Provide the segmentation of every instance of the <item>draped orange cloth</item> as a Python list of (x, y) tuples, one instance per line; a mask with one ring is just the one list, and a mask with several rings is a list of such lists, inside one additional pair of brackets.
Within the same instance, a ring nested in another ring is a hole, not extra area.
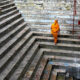
[(58, 20), (54, 20), (56, 21), (51, 25), (51, 34), (52, 34), (54, 38), (54, 42), (56, 45), (58, 38), (58, 33), (60, 30), (58, 22)]

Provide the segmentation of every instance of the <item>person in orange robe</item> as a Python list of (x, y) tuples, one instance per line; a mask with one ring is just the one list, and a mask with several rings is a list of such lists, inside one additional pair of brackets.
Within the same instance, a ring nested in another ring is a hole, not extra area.
[(58, 20), (54, 20), (56, 21), (51, 25), (51, 34), (53, 35), (54, 39), (54, 40), (55, 46), (58, 40), (58, 33), (60, 30), (58, 22)]

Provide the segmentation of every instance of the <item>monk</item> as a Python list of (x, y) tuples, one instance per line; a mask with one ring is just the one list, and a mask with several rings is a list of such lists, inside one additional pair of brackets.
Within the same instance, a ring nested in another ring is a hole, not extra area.
[(51, 34), (53, 35), (54, 39), (54, 40), (55, 46), (58, 40), (58, 33), (60, 30), (58, 22), (58, 20), (54, 20), (56, 21), (51, 25)]

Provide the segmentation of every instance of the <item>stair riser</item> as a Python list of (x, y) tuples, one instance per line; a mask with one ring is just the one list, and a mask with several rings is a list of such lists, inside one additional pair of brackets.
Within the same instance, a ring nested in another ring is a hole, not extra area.
[(0, 28), (2, 28), (14, 21), (18, 18), (22, 17), (21, 16), (21, 14), (20, 14), (16, 16), (4, 23), (0, 25)]
[(31, 30), (28, 30), (28, 31), (21, 36), (21, 37), (16, 40), (16, 42), (15, 42), (4, 51), (0, 56), (0, 58), (4, 57), (5, 56), (8, 51), (9, 53), (9, 50), (13, 48), (15, 44), (16, 45), (21, 39), (22, 38)]
[[(16, 53), (12, 53), (14, 54), (8, 59), (6, 63), (1, 66), (0, 71), (1, 73), (4, 69), (6, 65), (7, 66), (14, 58), (24, 46), (27, 42), (31, 39), (32, 35), (23, 43), (24, 44), (20, 46), (15, 52)], [(13, 68), (13, 71), (12, 69), (8, 77), (9, 78), (12, 73), (16, 70), (16, 66), (17, 68), (22, 60), (23, 58), (24, 60), (23, 56), (24, 58), (26, 54), (32, 46), (31, 46), (29, 48), (19, 60)], [(33, 45), (35, 43), (31, 44)]]
[(13, 4), (7, 5), (1, 7), (3, 10), (13, 6), (15, 6), (14, 2)]
[[(54, 62), (58, 62), (69, 63), (74, 63), (76, 62), (73, 60), (69, 60), (63, 59), (65, 60), (59, 59), (54, 59), (53, 63)], [(80, 61), (78, 62), (75, 63), (79, 63), (80, 65)]]
[(35, 75), (40, 63), (43, 57), (43, 53), (40, 57), (40, 58), (37, 63), (37, 65), (36, 65), (33, 73), (30, 78), (30, 80), (33, 80), (34, 75)]
[[(80, 48), (78, 47), (74, 47), (73, 45), (73, 47), (61, 46), (57, 46), (53, 45), (55, 46), (50, 45), (40, 44), (40, 47), (43, 48), (54, 49), (58, 49), (69, 50), (76, 51), (80, 51)], [(54, 43), (53, 42), (53, 44), (54, 44)]]
[[(17, 63), (19, 64), (17, 66), (15, 65), (16, 66), (16, 69), (18, 67), (20, 68), (19, 66), (23, 62), (24, 64), (25, 58), (27, 58), (28, 57), (28, 54), (30, 58), (29, 59), (27, 59), (26, 63), (23, 68), (22, 68), (23, 70), (20, 71), (20, 75), (17, 76), (16, 79), (19, 78), (19, 80), (22, 78), (22, 76), (25, 74), (26, 70), (28, 70), (29, 66), (33, 60), (35, 56), (34, 54), (36, 54), (39, 48), (38, 48), (38, 45), (37, 48), (35, 48), (35, 50), (33, 52), (29, 53), (28, 51), (30, 51), (30, 49), (33, 47), (33, 45), (35, 45), (35, 40), (33, 40), (33, 42), (32, 41), (28, 48), (26, 50), (25, 52), (23, 52), (24, 53), (18, 61)], [(9, 75), (7, 77), (9, 78), (11, 73), (9, 73)], [(14, 71), (15, 68), (13, 70)], [(29, 55), (30, 54), (30, 55)], [(28, 62), (27, 61), (28, 61)]]
[(4, 14), (8, 13), (8, 12), (18, 9), (15, 7), (8, 9), (2, 12), (1, 15)]
[(27, 71), (31, 63), (34, 59), (35, 56), (34, 53), (37, 54), (38, 50), (38, 47), (33, 54), (30, 60), (29, 61), (28, 65), (27, 63), (24, 69), (20, 75), (17, 80), (22, 80), (23, 77), (26, 72), (26, 69)]
[(80, 58), (80, 54), (67, 53), (61, 52), (48, 52), (44, 51), (44, 55), (45, 55), (49, 56), (47, 55), (51, 56), (58, 56), (69, 57), (73, 57), (74, 58), (75, 57)]
[[(52, 34), (49, 34), (45, 33), (47, 34), (39, 33), (34, 33), (33, 31), (33, 35), (36, 36), (40, 36), (49, 37), (53, 37)], [(73, 39), (73, 35), (58, 35), (58, 37), (66, 38), (70, 38)], [(78, 39), (78, 36), (74, 36), (75, 39)]]
[(0, 33), (0, 37), (2, 37), (6, 34), (10, 32), (14, 29), (17, 27), (15, 26), (17, 26), (24, 21), (23, 19), (21, 20), (16, 24), (5, 30), (4, 32)]
[(26, 24), (25, 25), (18, 29), (17, 31), (10, 35), (10, 36), (0, 43), (0, 47), (4, 46), (9, 40), (10, 40), (17, 34), (24, 28), (25, 28)]
[(16, 14), (20, 11), (17, 10), (16, 11), (6, 16), (0, 18), (1, 21), (4, 19)]
[[(31, 30), (33, 31), (42, 32), (51, 32), (51, 30), (49, 29), (43, 28), (45, 29), (41, 28), (36, 27), (38, 28), (33, 28), (32, 26)], [(64, 33), (72, 34), (73, 31), (71, 31), (73, 30), (68, 28), (68, 31), (67, 29), (65, 30), (66, 29), (61, 29), (60, 32), (61, 34)], [(75, 34), (79, 33), (80, 34), (79, 30), (77, 30), (73, 29), (75, 30), (74, 33)]]
[[(58, 43), (62, 43), (75, 44), (80, 44), (80, 42), (75, 41), (71, 41), (63, 40), (58, 39)], [(36, 41), (41, 42), (53, 42), (54, 44), (54, 39), (46, 39), (36, 38)]]
[(4, 1), (6, 2), (1, 2), (0, 4), (1, 6), (4, 5), (8, 4), (12, 1)]

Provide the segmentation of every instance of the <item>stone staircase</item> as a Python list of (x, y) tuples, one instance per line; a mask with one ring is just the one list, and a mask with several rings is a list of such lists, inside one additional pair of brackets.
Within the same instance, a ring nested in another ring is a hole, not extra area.
[[(50, 32), (49, 28), (50, 29), (48, 26), (48, 30), (44, 31), (40, 28), (42, 28), (46, 29), (44, 27), (40, 27), (40, 23), (38, 20), (39, 25), (33, 25), (32, 21), (31, 23), (27, 17), (27, 22), (26, 23), (21, 15), (21, 14), (17, 9), (13, 1), (9, 0), (0, 0), (0, 7), (2, 10), (0, 14), (0, 80), (52, 80), (54, 75), (53, 72), (56, 73), (56, 79), (58, 76), (57, 77), (58, 71), (57, 73), (53, 70), (59, 68), (67, 70), (67, 68), (72, 67), (76, 67), (80, 66), (80, 39), (78, 39), (78, 35), (76, 34), (72, 35), (71, 33), (65, 33), (63, 29), (63, 32), (60, 32), (59, 37), (58, 44), (55, 46), (53, 42), (53, 38)], [(65, 31), (67, 31), (66, 28), (67, 27), (68, 27), (68, 32), (72, 27), (69, 28), (68, 26), (69, 25), (70, 26), (71, 24), (67, 24), (66, 22)], [(79, 31), (79, 27), (77, 25), (77, 27)], [(34, 23), (38, 23), (36, 22), (38, 21), (34, 22)], [(38, 30), (41, 29), (42, 31)], [(49, 24), (48, 22), (47, 24)], [(41, 26), (43, 26), (42, 24)], [(46, 73), (47, 71), (47, 75)], [(46, 25), (46, 22), (45, 23)], [(37, 26), (39, 27), (36, 27)]]

